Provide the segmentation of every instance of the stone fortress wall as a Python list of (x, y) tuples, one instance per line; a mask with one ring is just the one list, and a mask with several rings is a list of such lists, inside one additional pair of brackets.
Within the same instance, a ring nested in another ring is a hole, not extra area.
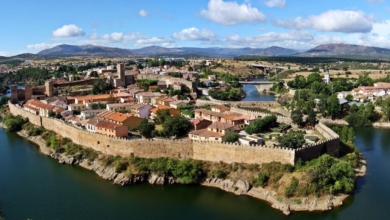
[[(95, 150), (110, 155), (127, 157), (131, 155), (144, 158), (156, 158), (165, 157), (181, 159), (189, 158), (197, 160), (216, 162), (258, 164), (273, 162), (273, 161), (285, 164), (294, 164), (298, 159), (307, 160), (317, 157), (324, 153), (328, 153), (334, 156), (338, 156), (339, 144), (339, 139), (330, 139), (308, 147), (295, 150), (277, 147), (273, 148), (262, 146), (244, 146), (236, 144), (221, 143), (215, 142), (204, 142), (185, 140), (178, 140), (156, 139), (153, 140), (139, 139), (134, 140), (122, 138), (117, 138), (89, 132), (80, 128), (68, 124), (60, 120), (38, 116), (30, 113), (24, 110), (19, 106), (9, 103), (10, 110), (12, 114), (29, 118), (30, 122), (34, 124), (56, 132), (62, 136), (70, 139), (75, 143)], [(330, 132), (320, 126), (319, 128), (324, 130), (319, 132), (329, 133)]]
[(237, 106), (246, 107), (264, 107), (264, 108), (276, 106), (280, 106), (280, 104), (278, 102), (274, 101), (231, 101), (211, 100), (196, 100), (196, 104), (197, 106), (208, 105), (229, 105), (233, 107), (239, 107)]

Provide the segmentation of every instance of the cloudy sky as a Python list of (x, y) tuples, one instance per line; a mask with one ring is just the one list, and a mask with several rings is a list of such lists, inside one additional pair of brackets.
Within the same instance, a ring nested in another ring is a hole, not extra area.
[(191, 1), (175, 0), (118, 0), (114, 1), (88, 0), (9, 0), (2, 3), (0, 9), (1, 30), (0, 45), (0, 56), (8, 56), (27, 52), (32, 53), (61, 44), (71, 44), (78, 45), (91, 44), (132, 49), (153, 45), (168, 47), (244, 47), (263, 48), (271, 46), (280, 46), (295, 49), (306, 50), (321, 44), (334, 43), (347, 43), (390, 48), (390, 0), (256, 0), (196, 0)]

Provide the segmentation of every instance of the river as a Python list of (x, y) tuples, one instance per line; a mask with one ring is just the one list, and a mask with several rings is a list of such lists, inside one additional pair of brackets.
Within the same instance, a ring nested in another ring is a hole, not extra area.
[(145, 219), (260, 219), (387, 219), (389, 211), (388, 199), (390, 196), (390, 130), (381, 130), (370, 128), (356, 128), (356, 144), (366, 157), (368, 165), (367, 176), (358, 180), (356, 194), (347, 199), (342, 207), (326, 212), (296, 212), (287, 217), (279, 211), (273, 209), (265, 202), (246, 196), (236, 196), (218, 189), (196, 186), (175, 185), (171, 186), (155, 186), (144, 184), (122, 187), (113, 184), (100, 178), (94, 173), (77, 166), (63, 165), (39, 152), (37, 146), (20, 137), (15, 134), (6, 132), (0, 127), (0, 201), (6, 220), (19, 219)]
[[(246, 93), (246, 97), (241, 101), (275, 101), (275, 97), (273, 94), (269, 93), (259, 92), (255, 86), (253, 85), (247, 84), (242, 87), (243, 91)], [(253, 81), (263, 81), (266, 79), (262, 78), (258, 78), (256, 79), (251, 80)]]

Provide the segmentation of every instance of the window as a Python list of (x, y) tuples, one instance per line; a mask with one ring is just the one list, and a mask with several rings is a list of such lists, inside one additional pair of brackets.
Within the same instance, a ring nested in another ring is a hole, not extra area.
[(97, 141), (97, 144), (100, 144), (100, 141)]

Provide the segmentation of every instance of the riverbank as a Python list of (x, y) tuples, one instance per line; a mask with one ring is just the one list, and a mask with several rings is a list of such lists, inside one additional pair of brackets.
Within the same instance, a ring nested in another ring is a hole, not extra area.
[[(314, 197), (296, 198), (290, 198), (288, 199), (274, 191), (260, 187), (252, 187), (248, 181), (239, 179), (234, 180), (217, 178), (207, 178), (202, 181), (199, 184), (203, 186), (213, 187), (221, 189), (227, 192), (233, 193), (237, 195), (246, 195), (269, 202), (273, 208), (280, 210), (287, 215), (291, 213), (291, 211), (324, 211), (332, 209), (333, 207), (342, 205), (344, 200), (349, 195), (325, 196), (318, 198)], [(79, 165), (84, 168), (93, 171), (102, 178), (110, 181), (121, 186), (142, 183), (147, 181), (151, 184), (172, 184), (179, 183), (179, 181), (172, 177), (159, 176), (155, 174), (146, 175), (144, 174), (139, 175), (135, 174), (116, 173), (114, 167), (102, 165), (104, 164), (97, 159), (90, 161), (86, 159), (80, 160), (64, 153), (53, 153), (53, 150), (49, 147), (47, 147), (45, 141), (39, 136), (28, 136), (26, 131), (21, 131), (16, 134), (38, 145), (40, 152), (53, 158), (64, 164), (70, 164)], [(358, 174), (361, 176), (365, 174), (365, 169)]]

